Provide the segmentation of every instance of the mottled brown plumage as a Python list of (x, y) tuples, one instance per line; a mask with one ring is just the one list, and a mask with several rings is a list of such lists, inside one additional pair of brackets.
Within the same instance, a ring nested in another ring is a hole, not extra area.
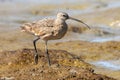
[(68, 27), (66, 23), (67, 18), (68, 19), (71, 19), (82, 23), (85, 24), (89, 29), (90, 27), (88, 25), (81, 21), (77, 19), (73, 18), (67, 15), (69, 14), (62, 12), (61, 12), (57, 14), (57, 18), (55, 19), (48, 18), (37, 21), (35, 21), (31, 23), (27, 23), (22, 25), (21, 27), (22, 31), (24, 31), (32, 34), (38, 37), (38, 38), (33, 41), (34, 46), (36, 54), (35, 52), (35, 62), (37, 65), (38, 61), (38, 55), (36, 47), (36, 41), (40, 39), (44, 40), (46, 43), (46, 52), (48, 60), (49, 65), (50, 65), (50, 61), (47, 47), (47, 41), (50, 40), (60, 39), (61, 38), (66, 34)]
[(67, 31), (67, 25), (65, 21), (64, 19), (64, 21), (58, 18), (59, 19), (55, 19), (48, 18), (40, 20), (39, 21), (35, 21), (31, 23), (27, 23), (22, 25), (21, 28), (22, 26), (22, 31), (25, 31), (35, 35), (36, 36), (37, 36), (46, 41), (49, 40), (59, 39), (63, 37)]

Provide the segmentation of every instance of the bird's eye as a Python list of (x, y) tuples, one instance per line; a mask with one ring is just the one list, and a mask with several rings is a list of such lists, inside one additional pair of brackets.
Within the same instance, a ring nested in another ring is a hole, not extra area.
[(63, 17), (66, 17), (64, 18), (68, 19), (68, 15), (63, 15)]
[(66, 17), (66, 15), (62, 15), (65, 17)]

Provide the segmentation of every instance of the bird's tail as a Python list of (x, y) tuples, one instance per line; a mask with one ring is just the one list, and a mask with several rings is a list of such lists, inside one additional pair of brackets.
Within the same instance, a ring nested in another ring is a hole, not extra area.
[(32, 27), (30, 26), (33, 26), (29, 23), (25, 23), (27, 24), (22, 24), (24, 25), (20, 26), (21, 28), (21, 32), (31, 32)]

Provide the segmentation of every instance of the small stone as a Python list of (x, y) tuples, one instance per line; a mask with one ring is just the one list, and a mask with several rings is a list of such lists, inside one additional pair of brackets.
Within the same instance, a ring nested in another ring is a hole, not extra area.
[(33, 72), (35, 72), (35, 69), (32, 69)]
[(35, 76), (37, 75), (34, 73), (32, 73), (33, 78)]
[(43, 73), (43, 70), (39, 70), (40, 73)]
[(72, 69), (71, 68), (70, 73), (72, 73), (76, 74), (78, 72), (76, 70)]
[(9, 62), (8, 64), (9, 66), (12, 65), (12, 62)]
[(53, 68), (57, 68), (61, 65), (57, 64), (51, 65)]

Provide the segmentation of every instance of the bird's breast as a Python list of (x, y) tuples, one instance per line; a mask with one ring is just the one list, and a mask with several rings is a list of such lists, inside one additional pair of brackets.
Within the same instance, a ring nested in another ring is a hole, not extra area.
[(55, 26), (54, 28), (53, 35), (56, 39), (60, 39), (61, 38), (66, 34), (68, 27), (66, 23), (62, 24), (60, 24)]
[(68, 27), (66, 23), (62, 24), (58, 24), (53, 26), (54, 27), (51, 27), (49, 31), (46, 31), (48, 32), (44, 35), (40, 37), (44, 40), (53, 40), (60, 39), (66, 34)]

